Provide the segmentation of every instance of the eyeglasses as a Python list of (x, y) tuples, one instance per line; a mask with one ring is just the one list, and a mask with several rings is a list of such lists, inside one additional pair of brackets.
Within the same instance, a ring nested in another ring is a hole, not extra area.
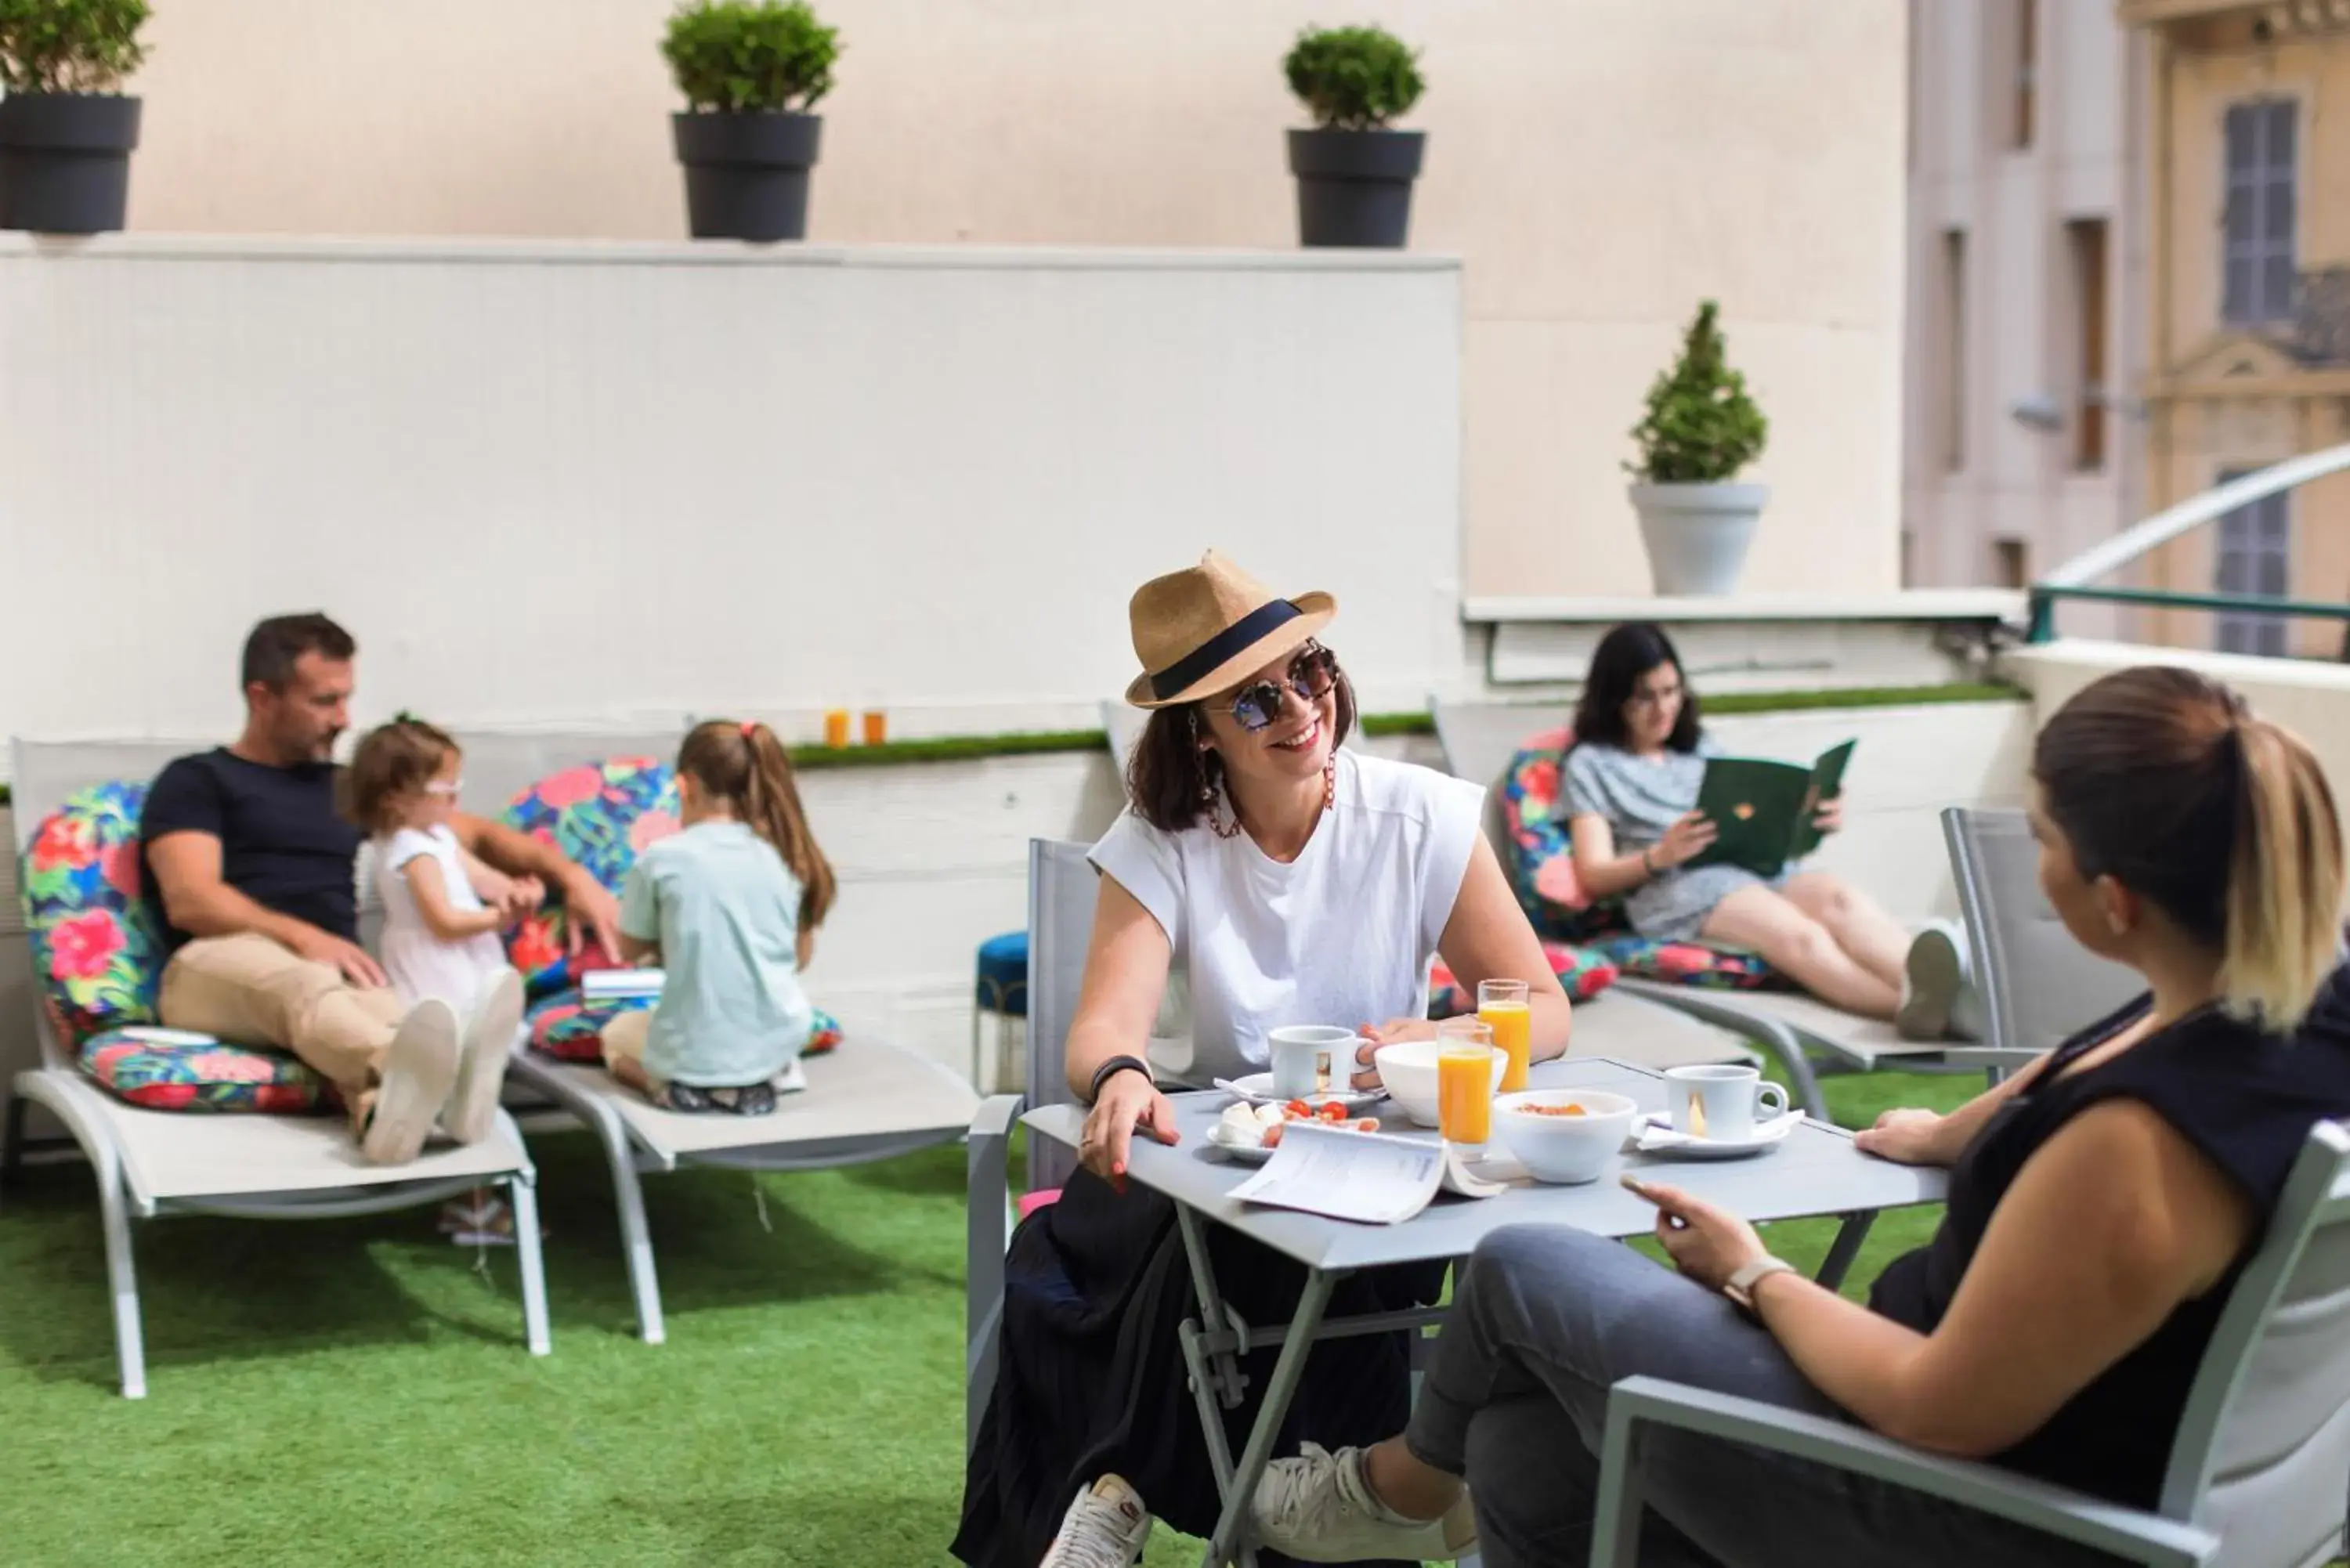
[(1670, 701), (1677, 701), (1683, 695), (1682, 688), (1679, 684), (1663, 688), (1648, 691), (1636, 691), (1627, 701), (1632, 705), (1649, 707), (1660, 707)]
[(1339, 670), (1334, 653), (1310, 640), (1291, 663), (1284, 681), (1261, 680), (1239, 689), (1228, 709), (1236, 724), (1246, 732), (1263, 732), (1277, 722), (1283, 714), (1284, 691), (1294, 691), (1309, 705), (1328, 693), (1334, 686)]
[(439, 797), (456, 798), (462, 792), (463, 781), (461, 777), (457, 780), (443, 784), (438, 781), (431, 781), (421, 786), (423, 794)]

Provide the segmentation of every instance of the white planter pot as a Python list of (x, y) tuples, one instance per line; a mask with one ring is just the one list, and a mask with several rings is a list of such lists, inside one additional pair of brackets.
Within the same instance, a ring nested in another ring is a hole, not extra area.
[(1769, 491), (1762, 483), (1633, 483), (1628, 493), (1638, 513), (1655, 590), (1659, 596), (1715, 596), (1733, 593)]

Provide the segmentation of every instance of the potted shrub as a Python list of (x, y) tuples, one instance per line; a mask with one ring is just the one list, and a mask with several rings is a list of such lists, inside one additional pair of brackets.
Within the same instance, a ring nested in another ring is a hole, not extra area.
[(147, 0), (0, 0), (0, 228), (58, 234), (89, 234), (121, 229), (125, 220), (130, 156), (139, 139), (140, 99), (120, 94), (120, 82), (140, 64), (145, 52), (136, 35), (150, 15)]
[(1690, 326), (1677, 364), (1656, 379), (1647, 396), (1647, 414), (1631, 432), (1640, 452), (1637, 462), (1626, 464), (1637, 480), (1629, 488), (1659, 595), (1732, 593), (1769, 489), (1763, 484), (1731, 483), (1740, 471), (1760, 455), (1766, 441), (1767, 420), (1747, 392), (1742, 376), (1727, 365), (1716, 303), (1707, 299)]
[(690, 234), (696, 238), (729, 238), (764, 242), (802, 239), (806, 232), (809, 171), (817, 160), (821, 118), (809, 110), (829, 91), (838, 48), (836, 30), (824, 26), (803, 0), (693, 0), (671, 15), (662, 51), (691, 109), (673, 116), (674, 144), (685, 176)]
[(1406, 244), (1412, 184), (1421, 166), (1425, 133), (1388, 129), (1388, 122), (1409, 110), (1424, 89), (1415, 53), (1392, 36), (1376, 27), (1348, 27), (1303, 32), (1284, 63), (1288, 85), (1314, 117), (1315, 128), (1287, 132), (1290, 168), (1297, 180), (1301, 240), (1305, 246), (1400, 247)]

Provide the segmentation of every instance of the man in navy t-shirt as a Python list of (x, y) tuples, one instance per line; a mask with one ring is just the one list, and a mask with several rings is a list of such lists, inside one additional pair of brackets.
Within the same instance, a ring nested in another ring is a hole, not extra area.
[[(389, 1164), (412, 1159), (462, 1078), (503, 1072), (510, 1042), (487, 1016), (463, 1024), (442, 1001), (404, 1007), (357, 937), (356, 857), (362, 834), (338, 812), (334, 743), (348, 725), (356, 643), (322, 613), (270, 618), (254, 628), (244, 650), (244, 730), (231, 746), (173, 760), (151, 784), (141, 818), (141, 888), (171, 950), (159, 1000), (162, 1022), (236, 1043), (288, 1048), (339, 1088), (369, 1158)], [(466, 847), (499, 868), (558, 886), (584, 925), (615, 950), (616, 906), (607, 890), (553, 847), (487, 820), (456, 813), (450, 824)]]

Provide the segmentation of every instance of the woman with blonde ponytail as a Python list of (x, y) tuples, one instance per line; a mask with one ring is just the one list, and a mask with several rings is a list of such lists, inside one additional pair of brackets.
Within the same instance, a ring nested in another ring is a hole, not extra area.
[[(1859, 1423), (1908, 1443), (2007, 1468), (2131, 1508), (2152, 1508), (2197, 1367), (2314, 1122), (2350, 1116), (2350, 979), (2338, 965), (2345, 851), (2334, 800), (2309, 748), (2218, 683), (2184, 669), (2145, 667), (2105, 676), (2066, 702), (2036, 737), (2031, 815), (2043, 893), (2073, 940), (2143, 975), (2147, 993), (1953, 1114), (1893, 1110), (1856, 1141), (1880, 1158), (1950, 1168), (1948, 1213), (1933, 1241), (1887, 1266), (1862, 1306), (1804, 1278), (1735, 1216), (1671, 1187), (1636, 1186), (1659, 1210), (1656, 1235), (1676, 1270), (1578, 1231), (1521, 1228), (1496, 1232), (1457, 1275), (1451, 1315), (1406, 1431), (1368, 1448), (1277, 1460), (1254, 1496), (1258, 1542), (1305, 1562), (1379, 1556), (1472, 1495), (1483, 1561), (1496, 1568), (1586, 1559), (1608, 1387), (1625, 1376), (1649, 1374)], [(1646, 1452), (1648, 1561), (1776, 1568), (1819, 1563), (2085, 1564), (2110, 1560), (1900, 1489), (1695, 1438), (1659, 1433)]]
[(777, 1094), (805, 1086), (799, 1064), (818, 1020), (797, 978), (812, 958), (814, 936), (836, 897), (835, 876), (808, 828), (787, 754), (771, 729), (756, 722), (710, 721), (689, 732), (676, 764), (684, 830), (649, 846), (631, 869), (621, 898), (621, 956), (629, 962), (657, 961), (666, 971), (660, 1000), (652, 1010), (624, 1014), (604, 1031), (604, 1054), (614, 1075), (671, 1110), (772, 1113)]

